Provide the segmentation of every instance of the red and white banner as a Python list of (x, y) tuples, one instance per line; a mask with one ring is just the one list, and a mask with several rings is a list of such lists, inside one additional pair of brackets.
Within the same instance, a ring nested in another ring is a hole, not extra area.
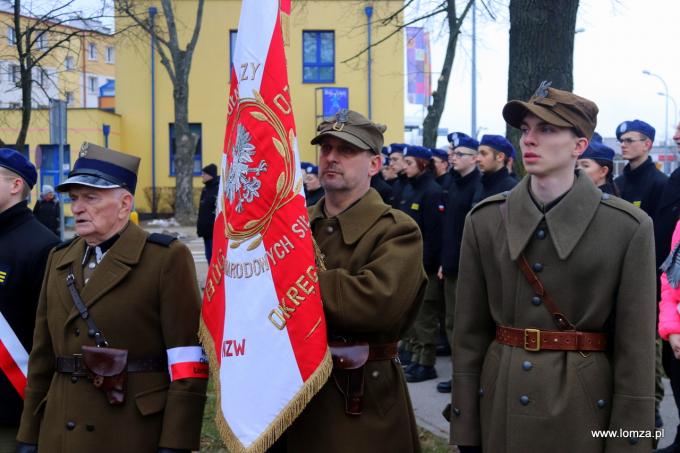
[(290, 0), (243, 0), (233, 63), (219, 198), (214, 232), (213, 254), (206, 281), (201, 324), (201, 338), (209, 359), (218, 395), (216, 423), (230, 452), (264, 452), (283, 433), (327, 380), (332, 368), (328, 347), (312, 239), (305, 203), (295, 127), (288, 82), (282, 32), (289, 20)]
[(26, 384), (27, 368), (29, 355), (5, 318), (0, 311), (0, 371), (5, 375), (21, 397), (24, 398), (24, 392)]

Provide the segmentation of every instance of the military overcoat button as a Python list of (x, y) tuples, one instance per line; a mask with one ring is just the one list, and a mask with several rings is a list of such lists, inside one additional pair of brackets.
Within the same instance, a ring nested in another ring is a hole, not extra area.
[(597, 407), (601, 409), (605, 407), (606, 405), (606, 401), (602, 399), (601, 399), (597, 401)]
[(484, 389), (482, 388), (481, 387), (478, 391), (478, 395), (481, 396), (485, 395), (484, 394)]
[(520, 403), (525, 406), (529, 404), (530, 401), (528, 396), (526, 395), (522, 395), (519, 400), (520, 400)]
[(86, 426), (86, 430), (90, 432), (94, 431), (95, 427), (94, 425), (89, 424), (87, 425)]
[(90, 262), (88, 265), (88, 266), (90, 269), (94, 269), (96, 266), (97, 265), (93, 262)]
[(534, 263), (532, 267), (535, 272), (541, 272), (543, 269), (543, 265), (540, 263)]
[(76, 426), (76, 423), (73, 421), (68, 421), (66, 424), (66, 428), (69, 430), (73, 430)]
[(77, 377), (79, 376), (72, 375), (71, 378), (71, 382), (73, 383), (77, 383), (79, 378)]
[(538, 229), (536, 233), (536, 238), (540, 240), (545, 239), (546, 235), (546, 231), (543, 229)]
[(333, 226), (328, 226), (326, 229), (328, 233), (333, 233), (334, 229)]
[(631, 445), (635, 445), (639, 442), (639, 438), (635, 437), (631, 437), (630, 439), (629, 437), (629, 442)]
[(539, 306), (542, 302), (541, 298), (537, 296), (533, 296), (531, 300), (531, 303), (536, 306)]
[(460, 416), (461, 414), (461, 412), (459, 408), (455, 407), (452, 410), (453, 414), (456, 416)]
[(375, 370), (371, 373), (372, 378), (377, 379), (379, 376), (379, 371)]
[(77, 337), (80, 335), (80, 329), (78, 328), (76, 328), (74, 332), (74, 336)]
[(532, 369), (533, 367), (533, 363), (529, 361), (524, 361), (522, 364), (522, 366), (523, 370), (528, 371)]

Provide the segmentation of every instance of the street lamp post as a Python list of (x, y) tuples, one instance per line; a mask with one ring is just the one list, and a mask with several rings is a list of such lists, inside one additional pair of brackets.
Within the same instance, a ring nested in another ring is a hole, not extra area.
[[(664, 147), (666, 150), (666, 158), (668, 158), (668, 104), (669, 94), (668, 87), (664, 79), (659, 75), (651, 72), (647, 70), (642, 70), (642, 74), (652, 76), (657, 78), (661, 81), (664, 86), (665, 94), (665, 130)], [(668, 162), (663, 163), (666, 169)]]
[[(672, 124), (677, 125), (678, 123), (678, 109), (677, 104), (673, 96), (669, 95), (668, 94), (668, 98), (672, 101), (674, 108), (674, 123)], [(661, 92), (656, 93), (660, 96), (666, 96), (666, 94), (662, 92)]]

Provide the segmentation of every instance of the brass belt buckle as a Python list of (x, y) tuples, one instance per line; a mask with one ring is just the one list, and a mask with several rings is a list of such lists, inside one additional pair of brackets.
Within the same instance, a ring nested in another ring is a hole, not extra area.
[[(524, 330), (524, 349), (527, 351), (536, 352), (541, 350), (540, 342), (540, 330), (536, 329), (528, 328)], [(535, 334), (536, 342), (535, 346), (530, 346), (530, 334)]]

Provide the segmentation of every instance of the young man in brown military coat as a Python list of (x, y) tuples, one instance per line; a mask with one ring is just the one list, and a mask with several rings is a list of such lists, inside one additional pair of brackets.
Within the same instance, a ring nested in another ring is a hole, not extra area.
[[(401, 368), (396, 358), (396, 343), (415, 316), (423, 297), (426, 279), (422, 263), (422, 239), (417, 224), (405, 214), (385, 204), (376, 190), (370, 188), (370, 178), (380, 170), (384, 126), (377, 125), (354, 111), (340, 111), (334, 120), (322, 122), (312, 143), (320, 145), (319, 171), (326, 196), (310, 209), (310, 222), (314, 237), (324, 257), (326, 270), (319, 272), (319, 281), (330, 343), (369, 343), (368, 359), (351, 385), (347, 385), (342, 370), (334, 368), (333, 375), (293, 424), (273, 451), (286, 451), (290, 453), (377, 452), (419, 452), (420, 448), (415, 419)], [(358, 404), (348, 404), (347, 393), (359, 395)]]
[[(25, 404), (18, 436), (24, 451), (66, 452), (184, 452), (198, 450), (208, 372), (197, 337), (200, 302), (193, 259), (187, 247), (165, 235), (150, 235), (129, 221), (139, 158), (85, 143), (67, 180), (56, 189), (69, 192), (78, 237), (56, 248), (50, 255), (38, 307), (33, 347), (29, 360)], [(127, 350), (126, 360), (117, 350)]]
[[(462, 247), (454, 332), (451, 440), (465, 451), (503, 452), (650, 452), (654, 425), (655, 258), (651, 219), (641, 210), (624, 201), (600, 192), (585, 175), (574, 173), (575, 159), (585, 150), (596, 124), (597, 107), (593, 102), (565, 91), (553, 89), (545, 81), (528, 102), (512, 101), (502, 110), (507, 123), (522, 130), (520, 143), (528, 176), (509, 194), (497, 195), (474, 207), (466, 221)], [(593, 430), (615, 430), (615, 436), (607, 439), (594, 435)], [(527, 277), (538, 278), (531, 285)]]

